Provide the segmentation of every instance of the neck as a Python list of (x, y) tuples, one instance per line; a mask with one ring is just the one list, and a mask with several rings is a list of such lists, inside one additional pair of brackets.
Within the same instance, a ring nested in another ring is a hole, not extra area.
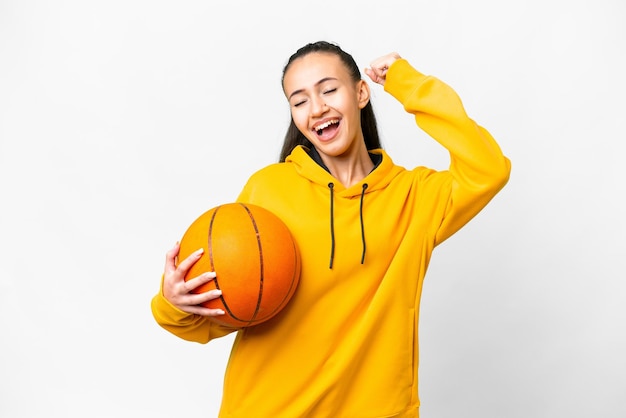
[(374, 165), (365, 146), (363, 146), (354, 154), (343, 156), (330, 157), (321, 153), (321, 157), (333, 177), (335, 177), (343, 186), (347, 188), (359, 182), (369, 174), (373, 170)]

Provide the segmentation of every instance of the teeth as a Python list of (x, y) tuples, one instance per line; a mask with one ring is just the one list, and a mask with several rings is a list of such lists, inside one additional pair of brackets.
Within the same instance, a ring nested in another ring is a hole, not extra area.
[(319, 132), (331, 125), (334, 124), (338, 123), (338, 120), (332, 120), (324, 123), (315, 127), (315, 130)]

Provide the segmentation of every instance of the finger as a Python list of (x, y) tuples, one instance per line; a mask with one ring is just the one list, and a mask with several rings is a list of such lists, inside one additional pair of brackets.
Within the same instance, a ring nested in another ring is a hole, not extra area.
[(393, 52), (388, 54), (374, 60), (370, 63), (370, 67), (376, 74), (380, 79), (386, 79), (386, 73), (388, 68), (397, 60), (401, 58), (397, 52)]
[(216, 272), (206, 272), (196, 277), (186, 281), (185, 286), (188, 293), (216, 278)]
[(193, 306), (197, 305), (201, 305), (209, 301), (220, 298), (223, 292), (219, 289), (214, 289), (202, 293), (194, 294), (188, 294), (185, 298), (185, 305)]
[(176, 258), (178, 254), (180, 249), (180, 245), (178, 241), (174, 246), (173, 248), (166, 252), (165, 270), (171, 272), (175, 271), (176, 267)]
[(191, 306), (182, 307), (181, 310), (193, 314), (209, 317), (217, 317), (225, 314), (225, 311), (221, 309), (215, 309), (207, 308), (203, 306), (199, 305)]
[(385, 78), (383, 73), (372, 68), (366, 68), (365, 71), (372, 81), (378, 84), (384, 84)]
[(401, 58), (401, 56), (396, 52), (392, 52), (372, 61), (370, 65), (377, 68), (387, 67), (391, 66), (392, 63)]
[(203, 247), (195, 251), (181, 262), (179, 263), (178, 268), (178, 272), (179, 270), (184, 276), (190, 268), (200, 259), (204, 252)]
[(375, 71), (370, 67), (364, 69), (365, 72), (369, 77), (372, 81), (377, 82), (378, 77)]

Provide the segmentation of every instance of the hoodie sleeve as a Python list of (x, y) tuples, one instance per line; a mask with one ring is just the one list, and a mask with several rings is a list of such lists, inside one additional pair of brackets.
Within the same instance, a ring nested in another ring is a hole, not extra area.
[(472, 120), (467, 114), (459, 97), (453, 89), (435, 77), (425, 75), (416, 70), (405, 59), (399, 59), (389, 67), (384, 89), (402, 103), (406, 111), (414, 115), (417, 125), (447, 149), (450, 154), (449, 174), (452, 178), (450, 196), (444, 217), (435, 237), (435, 244), (439, 244), (452, 235), (483, 209), (487, 204), (504, 186), (508, 181), (511, 167), (509, 159), (503, 155), (502, 151), (489, 132)]

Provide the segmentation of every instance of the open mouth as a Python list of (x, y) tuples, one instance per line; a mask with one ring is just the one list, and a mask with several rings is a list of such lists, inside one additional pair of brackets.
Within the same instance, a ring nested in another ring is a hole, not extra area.
[(314, 127), (314, 131), (319, 138), (323, 140), (324, 139), (328, 139), (333, 137), (338, 129), (340, 121), (339, 119), (332, 119), (318, 125)]

